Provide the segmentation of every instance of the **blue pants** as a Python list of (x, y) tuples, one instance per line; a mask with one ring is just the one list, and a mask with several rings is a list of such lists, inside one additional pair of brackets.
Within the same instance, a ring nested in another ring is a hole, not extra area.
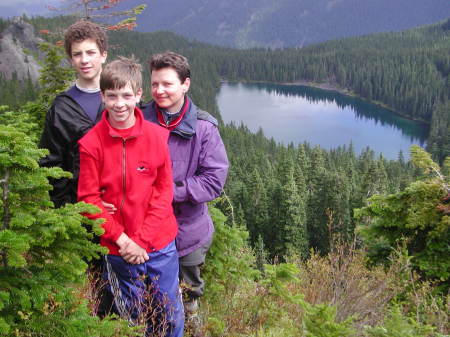
[(149, 260), (144, 263), (135, 265), (127, 263), (121, 256), (109, 255), (105, 256), (105, 263), (103, 275), (103, 279), (108, 282), (108, 290), (114, 299), (114, 310), (121, 318), (129, 320), (131, 324), (142, 323), (142, 316), (147, 324), (146, 336), (182, 337), (184, 326), (184, 311), (179, 288), (178, 274), (179, 270), (178, 256), (174, 241), (160, 250), (149, 254)]

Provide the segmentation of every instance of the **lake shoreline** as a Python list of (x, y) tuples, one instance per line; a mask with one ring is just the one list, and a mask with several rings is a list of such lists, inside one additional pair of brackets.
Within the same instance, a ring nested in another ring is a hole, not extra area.
[[(334, 91), (344, 95), (357, 98), (369, 103), (373, 104), (388, 110), (397, 115), (403, 118), (420, 123), (425, 125), (430, 126), (430, 122), (418, 119), (412, 118), (401, 113), (397, 111), (391, 107), (381, 102), (377, 101), (373, 101), (363, 97), (359, 95), (348, 89), (338, 86), (337, 83), (327, 82), (317, 82), (306, 80), (298, 80), (293, 82), (283, 82), (261, 81), (238, 81), (236, 82), (249, 83), (269, 83), (285, 85), (303, 86), (316, 88), (329, 91)], [(233, 81), (229, 81), (223, 80), (220, 82), (235, 82)]]
[[(358, 98), (332, 91), (332, 86), (326, 86), (327, 90), (305, 85), (306, 81), (297, 81), (296, 85), (265, 82), (259, 81), (223, 81), (217, 100), (220, 112), (225, 123), (242, 123), (247, 126), (252, 133), (256, 133), (259, 129), (263, 130), (265, 136), (285, 145), (290, 143), (299, 144), (306, 141), (311, 144), (318, 145), (325, 149), (332, 149), (352, 143), (357, 154), (369, 147), (377, 153), (382, 153), (384, 157), (390, 159), (397, 158), (399, 152), (408, 153), (411, 144), (418, 144), (422, 146), (426, 144), (427, 132), (423, 124), (401, 117), (381, 107)], [(244, 105), (246, 113), (242, 113)]]
[(370, 103), (381, 107), (388, 110), (397, 115), (403, 118), (430, 126), (430, 122), (423, 120), (409, 117), (397, 111), (393, 108), (381, 102), (377, 101), (370, 100), (359, 95), (348, 89), (340, 87), (335, 83), (327, 82), (316, 82), (304, 80), (299, 80), (294, 82), (285, 82), (279, 84), (290, 85), (295, 85), (312, 87), (324, 90), (335, 91), (341, 94), (357, 98)]

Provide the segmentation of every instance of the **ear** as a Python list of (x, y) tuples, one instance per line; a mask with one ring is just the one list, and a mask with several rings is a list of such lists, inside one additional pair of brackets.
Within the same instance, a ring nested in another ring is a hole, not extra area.
[(137, 90), (136, 95), (137, 102), (139, 102), (141, 99), (143, 92), (142, 88), (141, 88)]
[(103, 65), (106, 61), (107, 57), (107, 51), (104, 51), (102, 54), (102, 63)]
[(104, 92), (102, 91), (100, 91), (101, 95), (102, 102), (105, 103), (105, 99)]
[(184, 93), (187, 93), (190, 87), (190, 78), (188, 78), (190, 77), (186, 78), (184, 82), (183, 81), (182, 86)]

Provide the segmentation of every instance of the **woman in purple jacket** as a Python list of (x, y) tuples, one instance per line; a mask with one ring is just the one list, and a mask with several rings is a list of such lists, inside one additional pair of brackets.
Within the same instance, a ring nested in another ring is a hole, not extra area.
[(186, 94), (190, 86), (190, 67), (187, 60), (184, 56), (171, 52), (153, 55), (150, 61), (152, 101), (142, 107), (145, 119), (158, 124), (170, 130), (169, 147), (173, 167), (174, 189), (174, 198), (173, 203), (174, 211), (179, 227), (179, 231), (176, 240), (177, 248), (180, 258), (180, 280), (188, 286), (185, 295), (185, 308), (188, 318), (195, 315), (198, 307), (197, 300), (203, 293), (204, 283), (200, 276), (200, 266), (204, 263), (206, 253), (211, 243), (214, 230), (213, 224), (207, 208), (207, 202), (211, 201), (220, 195), (226, 180), (229, 165), (225, 149), (217, 127), (217, 120), (208, 113), (197, 108)]

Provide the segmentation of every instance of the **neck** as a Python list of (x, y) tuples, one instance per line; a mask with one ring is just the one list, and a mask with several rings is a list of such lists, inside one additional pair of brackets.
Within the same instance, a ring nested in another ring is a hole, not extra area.
[(165, 111), (167, 111), (171, 114), (176, 114), (180, 112), (185, 102), (185, 95), (181, 101), (180, 99), (180, 101), (177, 105), (170, 108)]
[(126, 129), (130, 128), (134, 126), (136, 122), (136, 118), (134, 114), (133, 116), (129, 116), (131, 117), (125, 121), (121, 122), (118, 122), (114, 120), (108, 116), (108, 121), (112, 128), (123, 130), (121, 129)]
[(97, 77), (91, 80), (84, 80), (80, 78), (78, 78), (76, 82), (77, 86), (86, 89), (98, 89), (100, 86), (100, 79), (101, 78)]

